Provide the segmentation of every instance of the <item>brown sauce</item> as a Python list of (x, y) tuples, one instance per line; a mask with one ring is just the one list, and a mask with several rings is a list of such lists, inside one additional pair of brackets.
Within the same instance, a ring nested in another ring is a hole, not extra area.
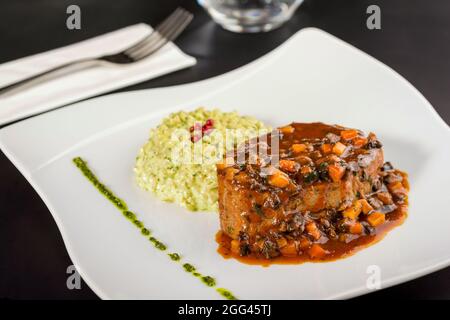
[(386, 222), (380, 226), (376, 227), (376, 231), (375, 235), (369, 235), (357, 236), (352, 240), (346, 243), (335, 240), (328, 240), (320, 245), (330, 253), (321, 259), (312, 259), (306, 251), (294, 257), (281, 256), (271, 259), (266, 259), (262, 257), (258, 257), (253, 254), (246, 256), (240, 256), (234, 253), (230, 250), (231, 244), (231, 238), (221, 231), (216, 234), (216, 241), (219, 245), (217, 252), (226, 259), (233, 258), (243, 263), (253, 265), (260, 265), (266, 267), (272, 264), (298, 264), (306, 262), (326, 262), (333, 261), (350, 256), (367, 247), (374, 244), (383, 239), (386, 234), (393, 229), (403, 223), (407, 216), (407, 201), (403, 204), (397, 206), (399, 207), (393, 212), (386, 214)]

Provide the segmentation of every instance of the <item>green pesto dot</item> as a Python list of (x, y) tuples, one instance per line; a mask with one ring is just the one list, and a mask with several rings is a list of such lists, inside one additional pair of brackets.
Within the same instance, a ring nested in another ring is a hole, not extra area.
[(164, 244), (155, 238), (154, 237), (150, 237), (149, 240), (153, 243), (156, 248), (162, 251), (166, 250), (167, 248)]
[(205, 276), (201, 278), (203, 279), (202, 280), (207, 286), (212, 287), (216, 285), (216, 283), (215, 279), (209, 276)]
[(223, 288), (219, 288), (215, 290), (218, 292), (224, 297), (229, 300), (238, 300), (231, 292)]
[(168, 256), (169, 256), (171, 260), (175, 261), (179, 261), (181, 258), (179, 254), (177, 253), (169, 253)]
[(196, 270), (196, 268), (190, 264), (189, 263), (185, 263), (184, 265), (183, 263), (183, 269), (184, 267), (185, 271), (190, 272), (192, 272)]
[(136, 215), (133, 212), (129, 211), (123, 211), (124, 216), (128, 219), (134, 221), (136, 219)]
[(139, 229), (143, 228), (143, 224), (142, 222), (138, 220), (134, 220), (133, 223), (136, 227), (141, 228)]

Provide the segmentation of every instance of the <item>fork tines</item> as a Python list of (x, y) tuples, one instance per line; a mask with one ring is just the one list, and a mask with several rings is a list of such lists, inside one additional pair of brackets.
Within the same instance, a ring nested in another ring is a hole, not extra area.
[(182, 8), (179, 7), (155, 28), (151, 34), (136, 44), (124, 51), (125, 54), (134, 60), (139, 60), (146, 57), (177, 37), (185, 28), (189, 24), (193, 17), (191, 13)]

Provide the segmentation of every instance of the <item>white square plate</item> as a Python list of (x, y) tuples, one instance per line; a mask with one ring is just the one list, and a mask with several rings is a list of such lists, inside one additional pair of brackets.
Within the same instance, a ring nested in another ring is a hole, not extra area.
[[(111, 95), (86, 101), (9, 126), (0, 131), (0, 147), (38, 192), (54, 216), (70, 255), (86, 282), (103, 299), (164, 299), (209, 299), (222, 298), (219, 294), (185, 272), (182, 267), (154, 248), (120, 212), (99, 194), (72, 164), (72, 158), (80, 156), (86, 160), (101, 180), (120, 196), (148, 227), (169, 246), (169, 252), (182, 252), (183, 262), (193, 262), (202, 273), (215, 277), (219, 287), (225, 287), (241, 299), (287, 299), (346, 298), (370, 292), (367, 286), (369, 266), (376, 265), (381, 272), (381, 286), (385, 287), (426, 274), (450, 264), (450, 198), (447, 193), (450, 180), (450, 130), (420, 93), (394, 71), (364, 53), (317, 29), (306, 29), (299, 32), (283, 45), (264, 57), (242, 68), (212, 79), (185, 85)], [(410, 174), (410, 213), (405, 223), (392, 231), (380, 242), (348, 258), (328, 263), (308, 263), (297, 265), (274, 265), (268, 268), (246, 265), (233, 260), (226, 260), (216, 253), (215, 234), (219, 227), (218, 215), (213, 213), (191, 213), (173, 204), (162, 203), (135, 186), (132, 169), (138, 149), (147, 140), (149, 129), (157, 125), (164, 116), (173, 111), (193, 109), (200, 105), (252, 115), (274, 126), (282, 125), (294, 121), (302, 122), (323, 121), (376, 132), (385, 147), (385, 158)]]

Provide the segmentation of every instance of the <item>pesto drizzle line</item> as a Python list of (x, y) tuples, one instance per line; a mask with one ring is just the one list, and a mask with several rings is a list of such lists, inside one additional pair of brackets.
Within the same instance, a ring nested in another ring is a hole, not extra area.
[[(136, 214), (133, 212), (128, 210), (128, 207), (124, 200), (118, 197), (107, 187), (102, 183), (101, 183), (82, 158), (76, 157), (72, 160), (76, 166), (101, 194), (107, 198), (115, 207), (121, 211), (125, 218), (132, 222), (140, 231), (142, 235), (148, 238), (155, 248), (163, 251), (167, 250), (167, 246), (156, 238), (151, 235), (151, 231), (145, 227), (142, 221), (138, 220)], [(200, 279), (204, 284), (210, 287), (215, 287), (216, 283), (215, 279), (209, 276), (205, 276), (198, 272), (194, 266), (188, 263), (183, 263), (183, 267), (185, 271)], [(217, 288), (216, 291), (228, 300), (235, 300), (236, 298), (231, 292), (223, 288)], [(177, 253), (170, 253), (167, 255), (173, 262), (181, 262), (181, 255)]]

